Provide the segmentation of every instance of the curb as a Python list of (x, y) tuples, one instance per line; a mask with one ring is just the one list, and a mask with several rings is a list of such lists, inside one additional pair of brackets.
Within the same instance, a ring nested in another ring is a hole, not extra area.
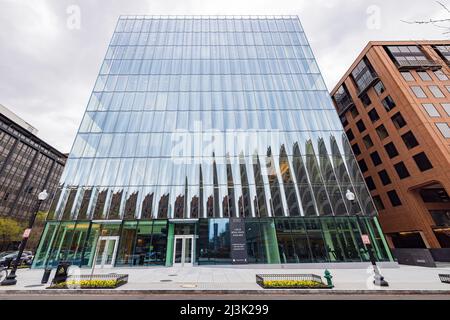
[(379, 294), (388, 295), (449, 295), (450, 299), (450, 290), (387, 290), (383, 289), (377, 290), (325, 290), (317, 289), (283, 290), (285, 289), (275, 290), (268, 289), (266, 290), (185, 290), (174, 289), (172, 290), (157, 290), (153, 289), (149, 290), (114, 290), (106, 289), (102, 290), (96, 289), (59, 289), (57, 290), (10, 290), (0, 291), (0, 295), (6, 295), (10, 296), (17, 295), (52, 295), (50, 296), (79, 294), (94, 295), (144, 295), (169, 294), (202, 295), (206, 294), (217, 295), (271, 295), (275, 294), (282, 295), (381, 295)]

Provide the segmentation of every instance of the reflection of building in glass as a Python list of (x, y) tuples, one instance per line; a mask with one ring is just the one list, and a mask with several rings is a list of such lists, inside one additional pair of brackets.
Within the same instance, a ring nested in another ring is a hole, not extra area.
[[(352, 256), (347, 252), (365, 249), (359, 237), (361, 232), (354, 218), (356, 214), (363, 215), (378, 250), (380, 260), (389, 260), (389, 255), (378, 227), (375, 208), (362, 178), (299, 21), (297, 17), (141, 17), (120, 17), (109, 47), (61, 181), (59, 196), (50, 209), (51, 221), (41, 243), (42, 247), (34, 266), (52, 262), (43, 251), (55, 248), (57, 242), (78, 230), (78, 224), (93, 220), (106, 228), (115, 223), (123, 224), (112, 237), (119, 237), (117, 249), (113, 238), (104, 238), (110, 249), (118, 252), (116, 264), (120, 264), (122, 252), (132, 256), (136, 246), (135, 238), (124, 239), (124, 226), (154, 222), (167, 223), (165, 265), (184, 260), (192, 240), (177, 233), (177, 225), (189, 223), (195, 239), (195, 263), (230, 263), (229, 218), (244, 217), (246, 221), (249, 261), (256, 263), (282, 263), (313, 261), (360, 261), (366, 259), (365, 255)], [(298, 220), (304, 231), (302, 247), (294, 246), (293, 222)], [(82, 248), (98, 244), (95, 234), (88, 232), (87, 241), (68, 245)], [(331, 257), (325, 246), (336, 247), (343, 252), (339, 260)], [(347, 189), (357, 194), (353, 204), (345, 199)], [(65, 230), (65, 221), (77, 222), (73, 229)], [(286, 233), (276, 226), (280, 223), (286, 223)], [(300, 249), (309, 252), (308, 259), (298, 253)], [(284, 241), (284, 253), (279, 250), (278, 241)], [(103, 265), (108, 259), (106, 253), (100, 260)], [(159, 240), (165, 237), (158, 231)]]
[(217, 249), (220, 245), (219, 240), (220, 240), (218, 236), (218, 223), (214, 223), (213, 225), (213, 229), (214, 235), (213, 233), (214, 245), (214, 250), (218, 250)]

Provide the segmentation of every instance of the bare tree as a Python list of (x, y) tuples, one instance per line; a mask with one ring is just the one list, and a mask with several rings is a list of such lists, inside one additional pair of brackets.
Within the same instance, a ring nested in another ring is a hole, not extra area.
[(441, 29), (443, 29), (443, 34), (450, 34), (450, 10), (448, 6), (440, 1), (436, 1), (436, 2), (444, 11), (448, 18), (438, 19), (419, 20), (413, 21), (407, 21), (403, 20), (401, 21), (410, 24), (418, 24), (422, 25), (429, 24)]

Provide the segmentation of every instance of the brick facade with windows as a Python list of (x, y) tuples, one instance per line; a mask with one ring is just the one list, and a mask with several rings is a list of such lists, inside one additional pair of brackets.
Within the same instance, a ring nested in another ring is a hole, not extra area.
[[(450, 248), (450, 116), (449, 112), (450, 94), (450, 63), (449, 59), (450, 41), (426, 41), (410, 42), (370, 42), (331, 93), (341, 120), (346, 132), (353, 134), (348, 137), (353, 148), (361, 151), (356, 156), (366, 181), (371, 185), (370, 190), (380, 213), (380, 222), (392, 248)], [(336, 101), (337, 93), (342, 93), (337, 97), (346, 104)], [(369, 136), (372, 143), (367, 143)]]

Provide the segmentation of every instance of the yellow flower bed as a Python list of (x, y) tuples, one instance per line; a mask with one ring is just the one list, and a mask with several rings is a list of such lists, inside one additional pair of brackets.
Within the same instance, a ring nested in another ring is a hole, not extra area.
[(265, 280), (267, 281), (263, 281), (263, 286), (267, 287), (271, 287), (275, 288), (280, 287), (325, 287), (322, 283), (314, 281), (308, 280)]
[(65, 288), (70, 287), (91, 288), (112, 288), (116, 287), (117, 283), (118, 285), (117, 280), (112, 279), (110, 280), (68, 280), (68, 281), (57, 284), (52, 285), (51, 288)]

